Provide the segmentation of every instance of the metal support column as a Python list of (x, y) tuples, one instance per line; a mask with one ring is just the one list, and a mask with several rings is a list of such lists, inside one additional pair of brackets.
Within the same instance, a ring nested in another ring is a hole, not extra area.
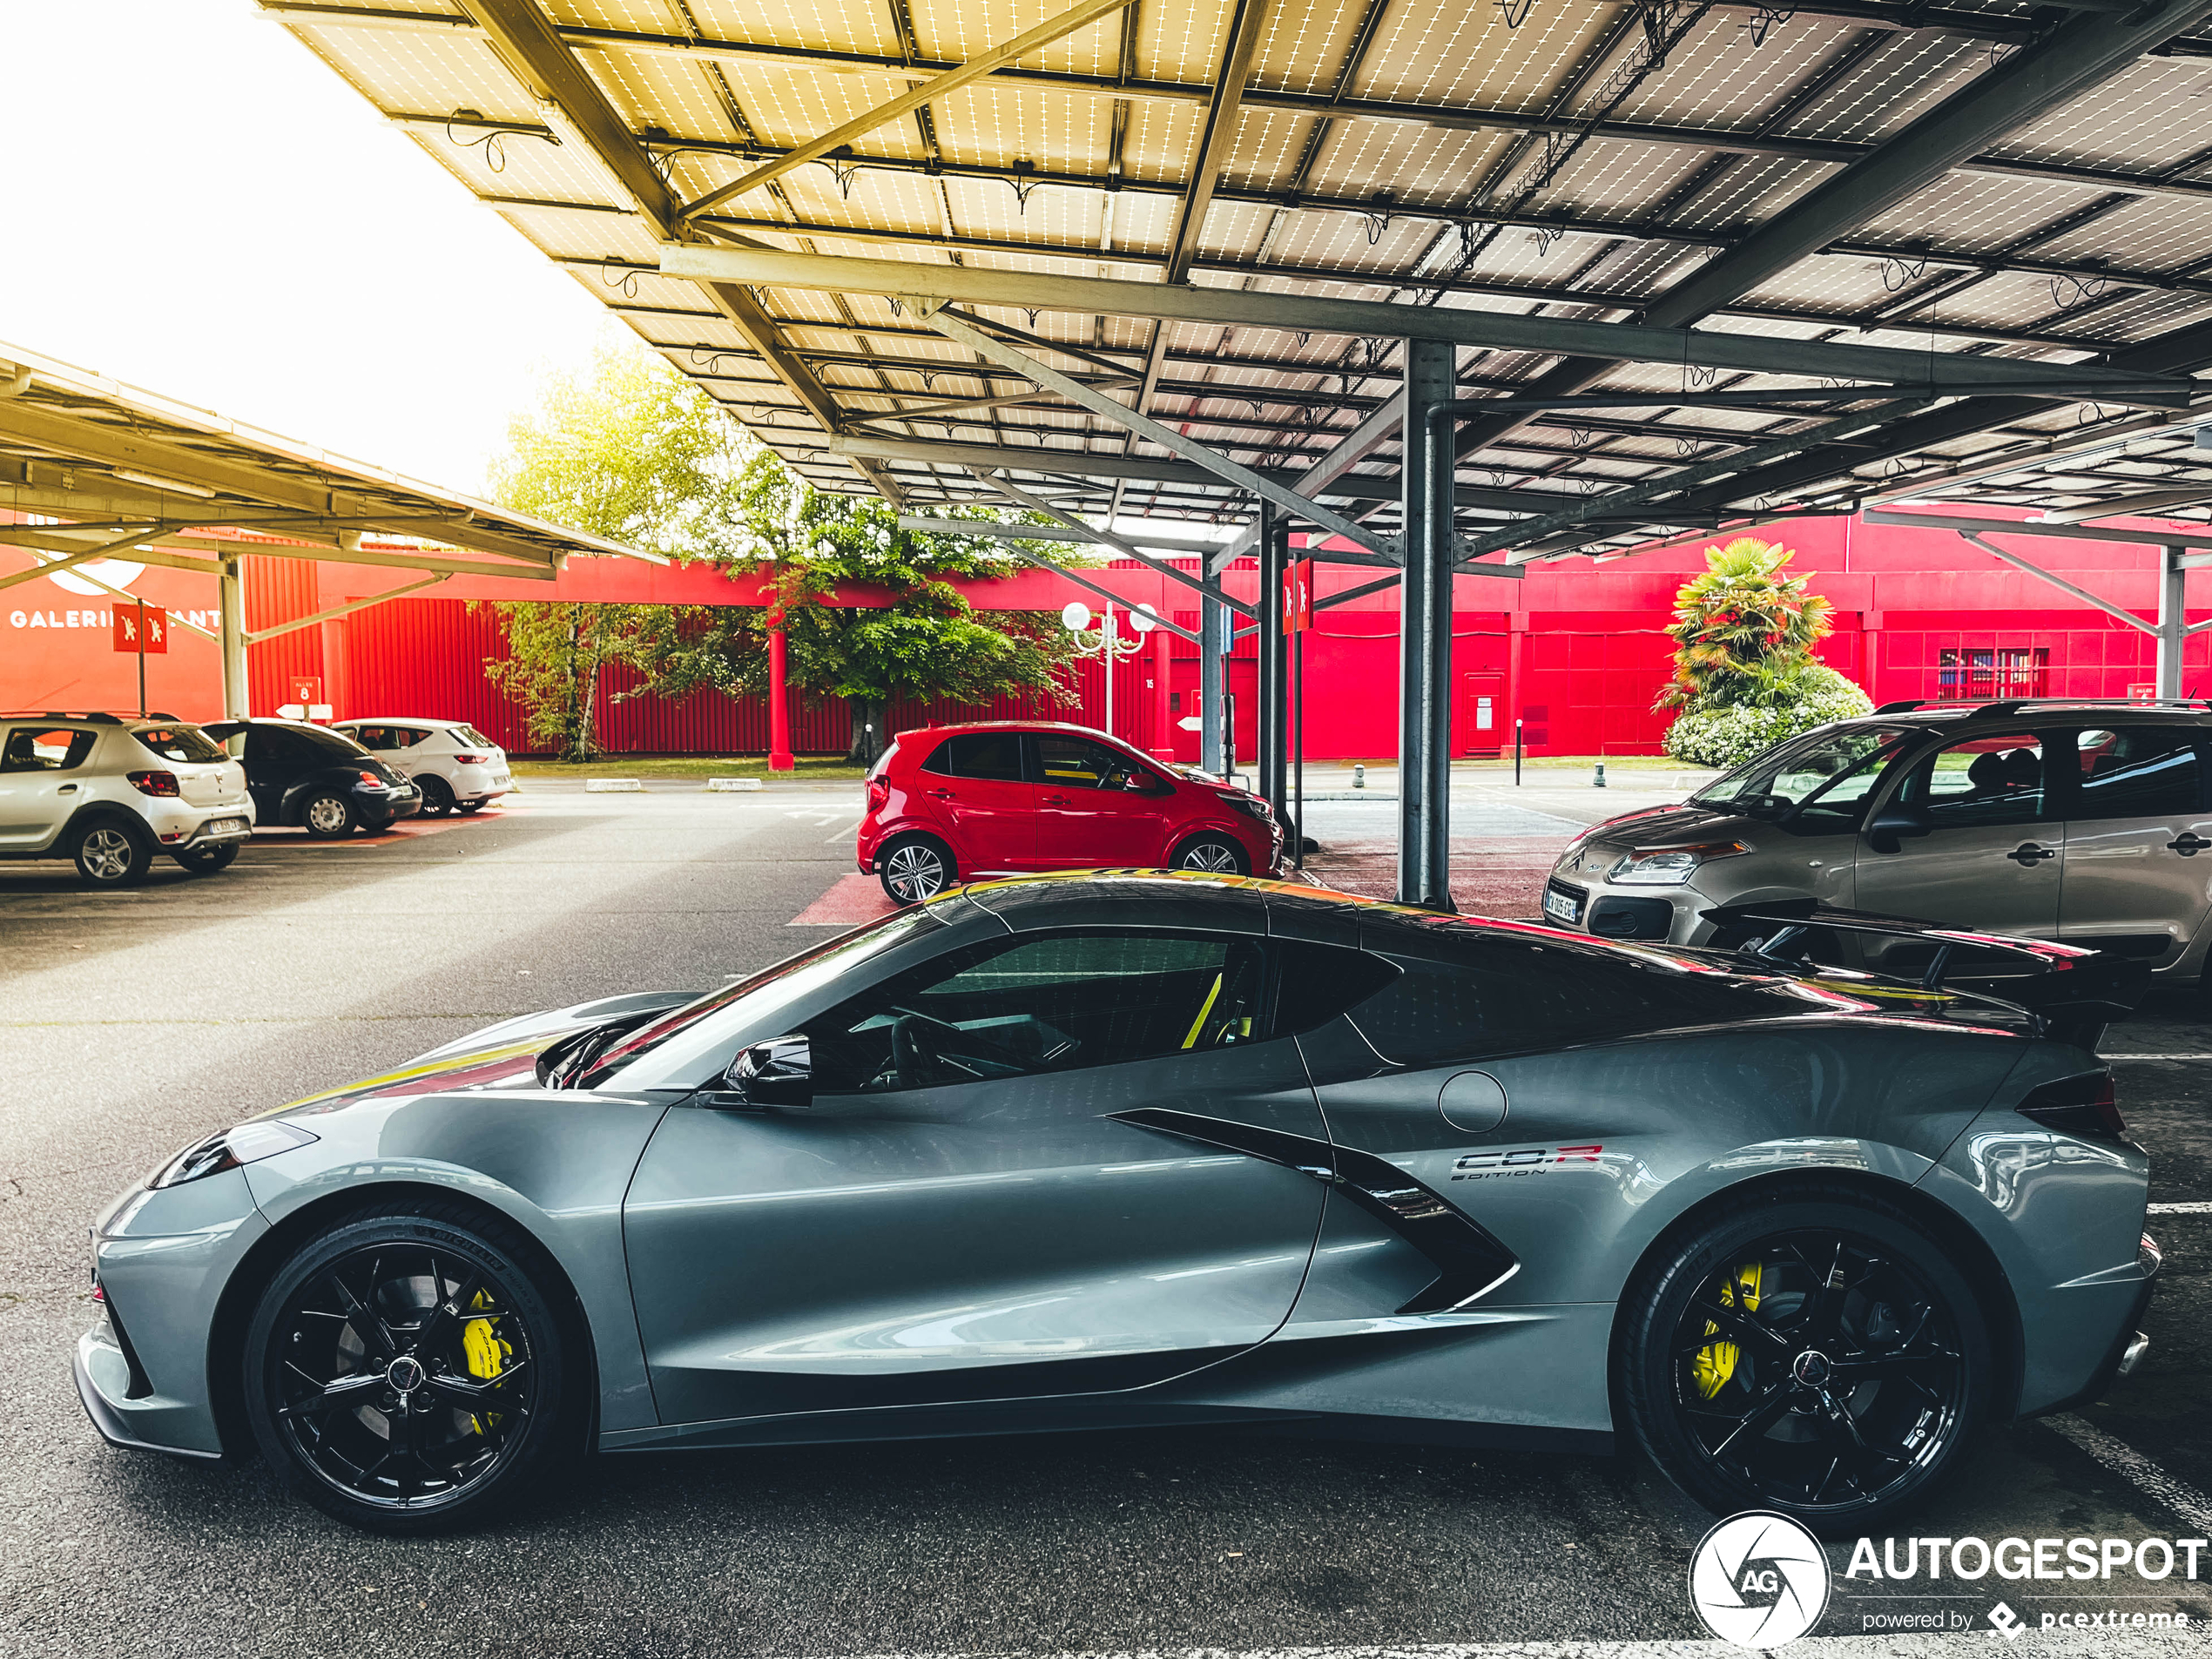
[[(1226, 747), (1224, 733), (1226, 665), (1224, 656), (1224, 624), (1231, 614), (1220, 602), (1209, 595), (1200, 597), (1200, 681), (1199, 701), (1201, 770), (1217, 775), (1224, 774)], [(1201, 570), (1211, 580), (1216, 576), (1211, 554), (1201, 558)]]
[(1258, 792), (1273, 806), (1278, 821), (1286, 821), (1288, 794), (1286, 785), (1288, 744), (1287, 638), (1283, 630), (1283, 581), (1288, 539), (1285, 517), (1264, 500), (1260, 503), (1258, 548), (1259, 556), (1258, 631), (1258, 739), (1257, 760)]
[(2155, 640), (2155, 696), (2163, 698), (2179, 698), (2182, 694), (2182, 653), (2188, 630), (2185, 619), (2184, 592), (2186, 573), (2183, 546), (2167, 546), (2161, 549), (2161, 566)]
[(220, 649), (223, 677), (223, 701), (226, 718), (241, 720), (251, 717), (246, 649), (243, 563), (239, 558), (224, 561), (219, 580)]
[(1455, 397), (1455, 349), (1448, 341), (1407, 340), (1401, 492), (1404, 573), (1401, 582), (1401, 726), (1399, 766), (1399, 834), (1397, 898), (1402, 902), (1450, 910), (1449, 759), (1453, 539), (1451, 447), (1431, 433), (1430, 411)]

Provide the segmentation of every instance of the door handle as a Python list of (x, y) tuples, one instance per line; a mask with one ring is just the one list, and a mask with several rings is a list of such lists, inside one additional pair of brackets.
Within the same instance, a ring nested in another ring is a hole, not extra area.
[[(79, 786), (73, 782), (58, 786), (57, 793), (63, 794), (76, 793)], [(2192, 847), (2191, 851), (2195, 850)]]
[[(1040, 799), (1040, 805), (1050, 806), (1062, 806), (1069, 804), (1069, 798), (1063, 795), (1049, 795)], [(2205, 843), (2211, 846), (2212, 843)]]
[(2199, 838), (2191, 831), (2185, 831), (2177, 840), (2165, 844), (2168, 849), (2175, 851), (2184, 857), (2193, 856), (2197, 853), (2212, 847), (2212, 841)]
[(2004, 855), (2025, 869), (2039, 862), (2057, 857), (2057, 849), (2042, 848), (2032, 841), (2027, 841)]
[(927, 792), (934, 798), (943, 799), (954, 799), (956, 792), (948, 789), (932, 789)]

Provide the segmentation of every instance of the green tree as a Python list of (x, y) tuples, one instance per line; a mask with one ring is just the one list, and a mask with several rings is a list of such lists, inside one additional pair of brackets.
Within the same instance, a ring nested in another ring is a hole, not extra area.
[[(765, 691), (767, 630), (779, 619), (786, 631), (788, 684), (846, 700), (853, 718), (850, 759), (870, 760), (887, 740), (890, 704), (902, 697), (977, 702), (1018, 691), (1051, 706), (1075, 701), (1062, 672), (1074, 656), (1072, 638), (1053, 614), (996, 610), (981, 618), (952, 579), (992, 580), (1014, 575), (1022, 563), (1005, 541), (979, 536), (902, 529), (895, 509), (880, 499), (818, 491), (764, 449), (748, 462), (733, 492), (754, 556), (732, 564), (732, 576), (759, 574), (772, 582), (776, 603), (767, 610), (714, 608), (686, 619), (656, 670), (657, 684), (672, 695), (708, 685), (732, 693)], [(952, 508), (941, 516), (999, 523), (996, 514)]]
[(1832, 630), (1831, 608), (1827, 598), (1811, 591), (1809, 576), (1783, 574), (1796, 556), (1779, 543), (1746, 536), (1706, 551), (1707, 570), (1678, 590), (1674, 621), (1667, 631), (1676, 644), (1674, 676), (1653, 706), (1679, 711), (1663, 741), (1669, 753), (1699, 764), (1730, 765), (1780, 739), (1827, 722), (1868, 712), (1871, 701), (1842, 675), (1815, 660), (1814, 647)]
[[(536, 407), (509, 421), (507, 450), (493, 463), (492, 494), (509, 507), (608, 539), (683, 558), (726, 556), (743, 543), (733, 504), (735, 485), (752, 444), (698, 389), (659, 357), (610, 336), (584, 370), (548, 375)], [(624, 664), (645, 677), (616, 700), (648, 693), (658, 661), (686, 622), (686, 609), (665, 605), (497, 602), (509, 655), (486, 661), (487, 678), (523, 706), (529, 740), (570, 761), (588, 761), (602, 752), (595, 726), (598, 694), (606, 667)]]

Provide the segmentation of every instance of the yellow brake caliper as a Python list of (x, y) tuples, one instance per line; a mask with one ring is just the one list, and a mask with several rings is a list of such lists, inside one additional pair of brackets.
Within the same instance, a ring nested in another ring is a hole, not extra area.
[[(492, 1318), (480, 1318), (470, 1319), (462, 1329), (462, 1343), (467, 1366), (472, 1377), (488, 1382), (502, 1374), (512, 1355), (512, 1346), (496, 1333)], [(472, 1417), (472, 1423), (479, 1435), (487, 1433), (487, 1423), (496, 1426), (498, 1416), (487, 1413), (485, 1417)], [(488, 1291), (479, 1291), (470, 1305), (474, 1310), (489, 1308)]]
[[(1737, 1345), (1728, 1340), (1713, 1341), (1697, 1351), (1693, 1360), (1694, 1379), (1703, 1398), (1713, 1399), (1732, 1376), (1741, 1353)], [(1755, 1312), (1760, 1298), (1762, 1268), (1757, 1261), (1742, 1264), (1722, 1285), (1722, 1305)], [(1708, 1321), (1703, 1334), (1710, 1338), (1718, 1334), (1718, 1325)]]

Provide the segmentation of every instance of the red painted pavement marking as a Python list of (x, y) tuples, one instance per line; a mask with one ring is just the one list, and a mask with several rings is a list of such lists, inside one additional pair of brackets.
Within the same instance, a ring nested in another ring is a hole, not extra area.
[(897, 908), (873, 878), (855, 873), (841, 876), (827, 891), (786, 924), (792, 926), (852, 926), (892, 914)]

